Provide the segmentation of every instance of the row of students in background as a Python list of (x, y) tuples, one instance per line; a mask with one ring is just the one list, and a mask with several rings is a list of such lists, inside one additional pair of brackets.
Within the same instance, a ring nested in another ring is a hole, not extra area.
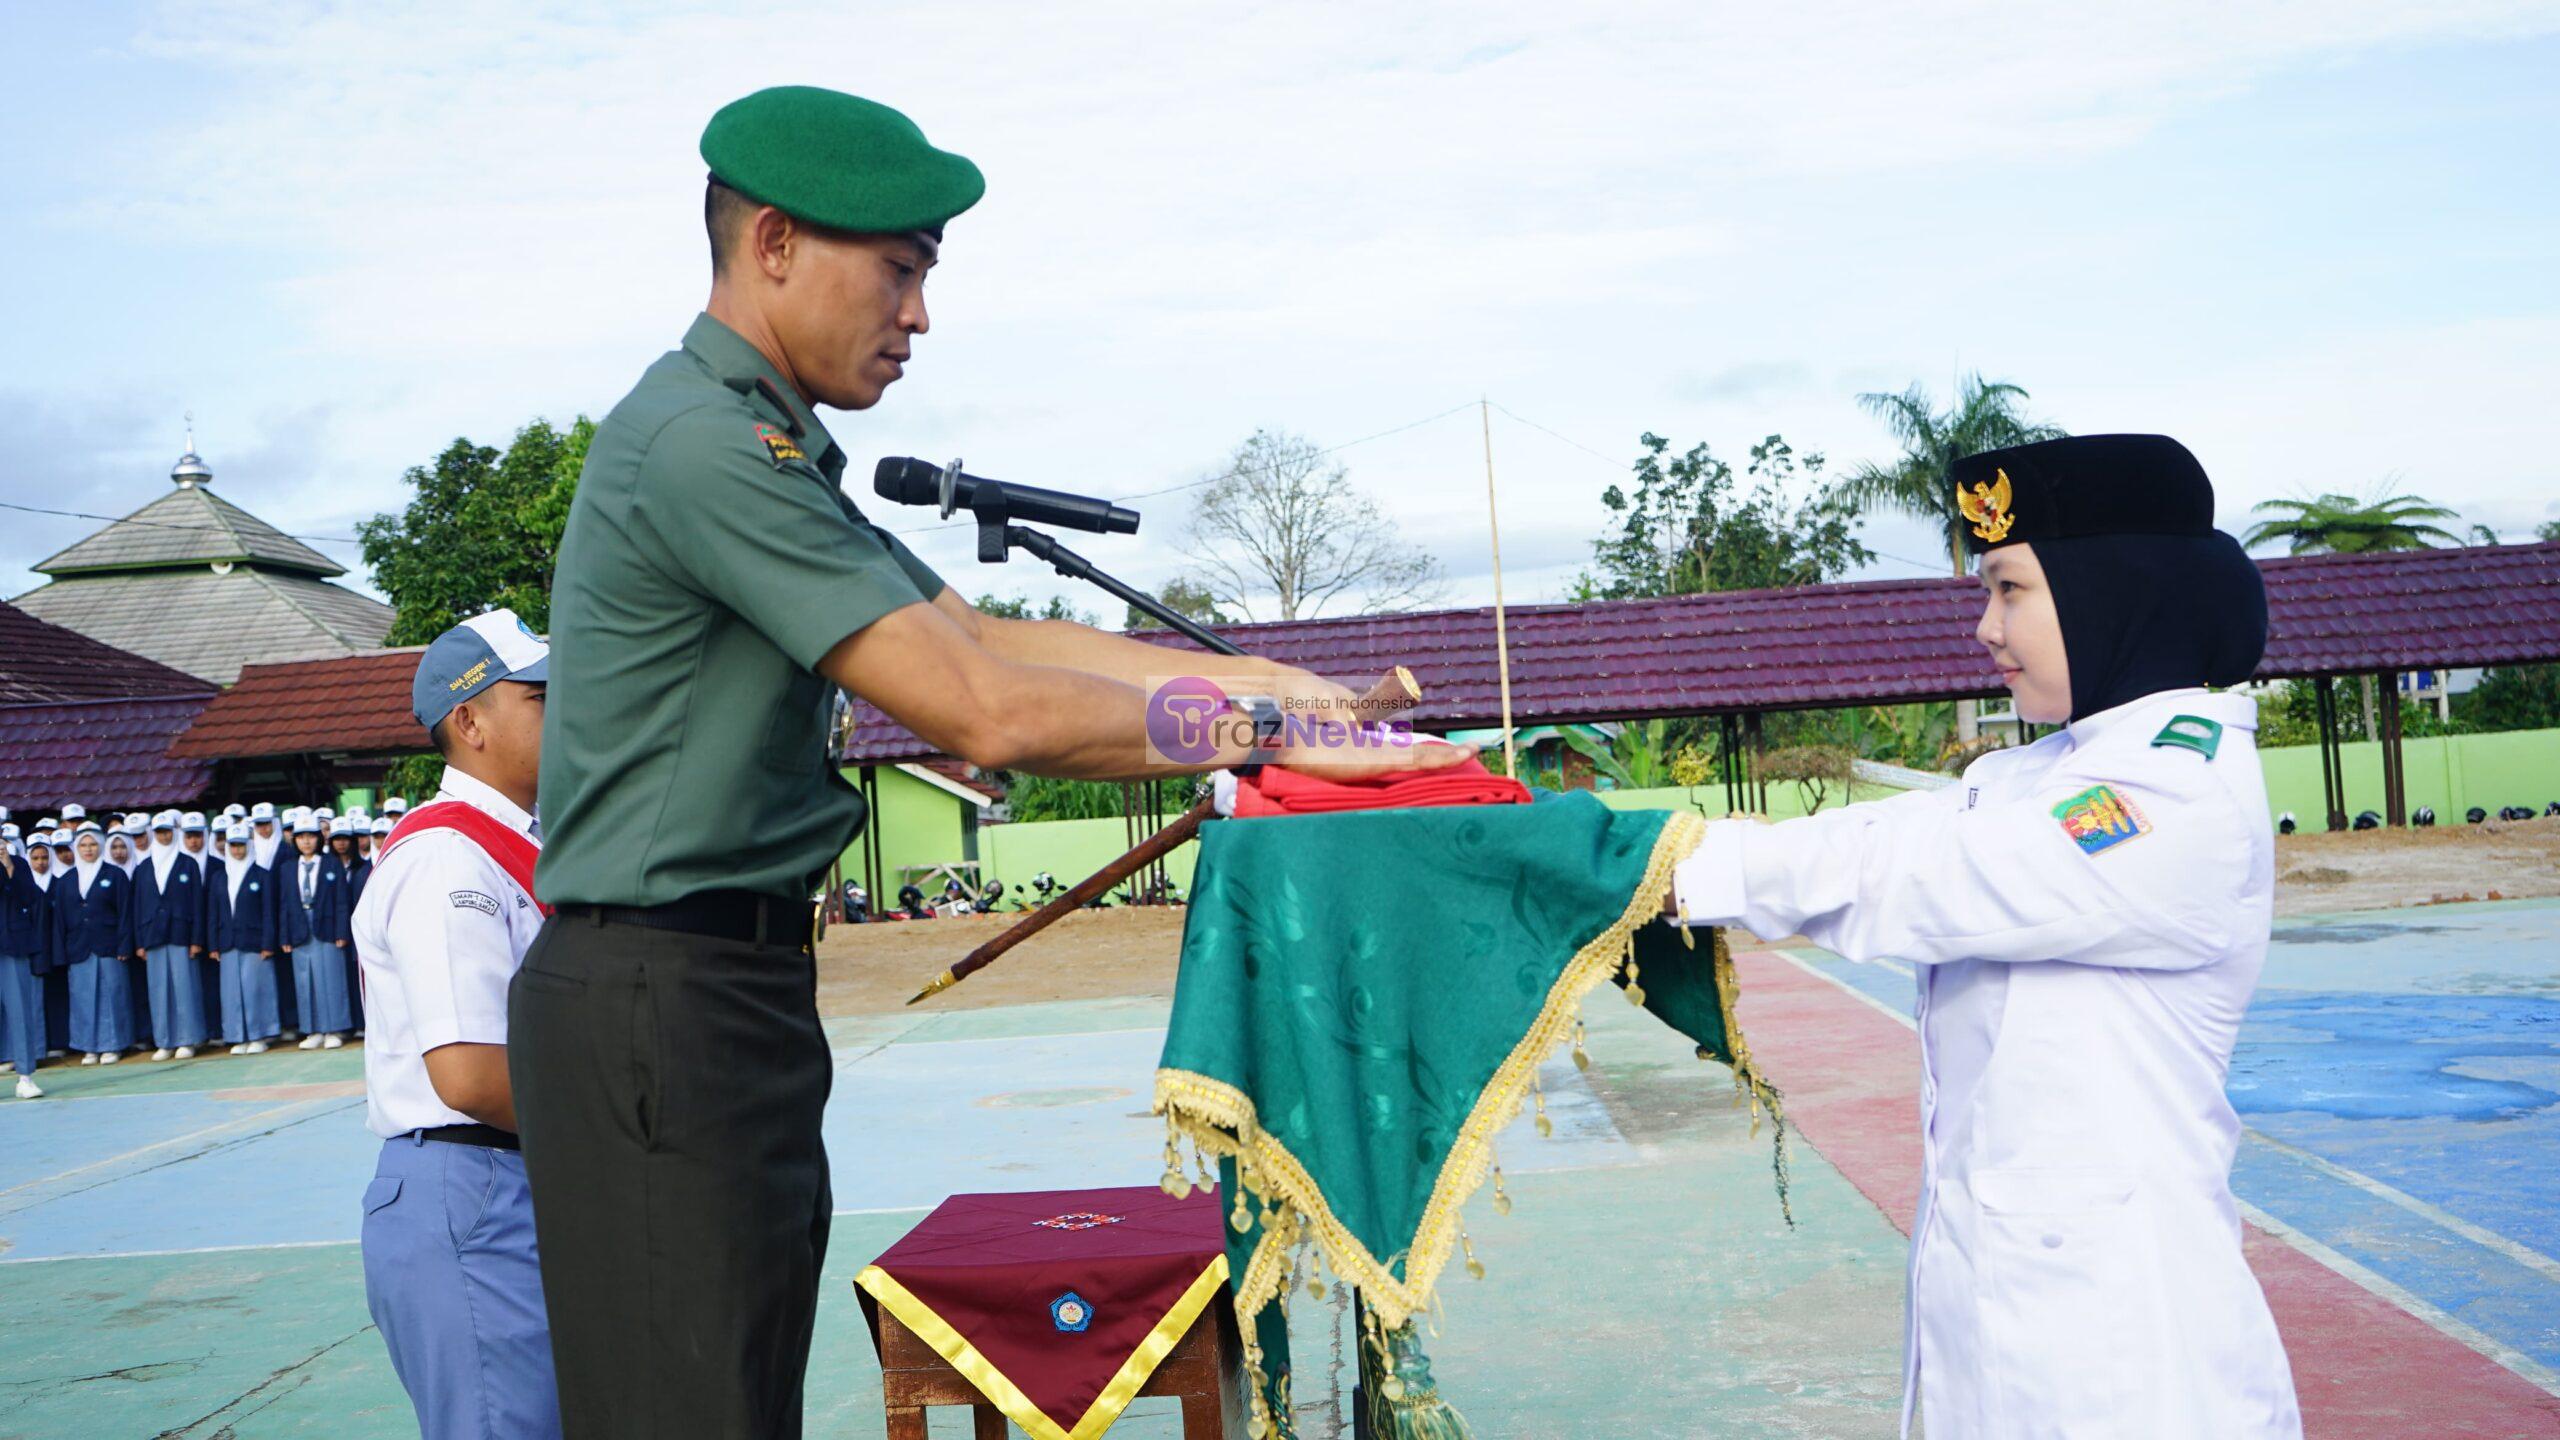
[(305, 807), (231, 806), (218, 816), (169, 810), (102, 823), (71, 803), (26, 834), (0, 810), (0, 1075), (14, 1071), (19, 1099), (43, 1095), (32, 1074), (43, 1060), (78, 1052), (83, 1064), (119, 1064), (127, 1051), (151, 1046), (154, 1060), (187, 1059), (212, 1043), (228, 1043), (233, 1054), (263, 1053), (273, 1040), (299, 1038), (301, 1048), (337, 1048), (363, 1027), (351, 918), (370, 873), (373, 848), (391, 831), (406, 803), (394, 798), (382, 818)]

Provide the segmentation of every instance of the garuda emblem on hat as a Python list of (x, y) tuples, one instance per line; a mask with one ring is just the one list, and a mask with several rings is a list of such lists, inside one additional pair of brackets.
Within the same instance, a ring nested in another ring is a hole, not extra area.
[(1995, 470), (1995, 480), (1989, 484), (1977, 482), (1969, 488), (1959, 486), (1955, 497), (1962, 517), (1972, 523), (1973, 533), (1988, 543), (1999, 544), (2011, 530), (2015, 518), (2011, 510), (2013, 494), (2012, 484), (2004, 469)]

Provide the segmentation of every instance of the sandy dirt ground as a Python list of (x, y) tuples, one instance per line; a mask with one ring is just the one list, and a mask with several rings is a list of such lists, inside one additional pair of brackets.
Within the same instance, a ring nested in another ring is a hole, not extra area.
[[(2301, 834), (2277, 839), (2278, 915), (2320, 914), (2462, 901), (2560, 896), (2560, 818), (2417, 830)], [(1185, 911), (1146, 907), (1076, 912), (961, 985), (915, 1009), (971, 1009), (1048, 1001), (1171, 995)], [(821, 945), (819, 1000), (823, 1015), (893, 1012), (940, 971), (1019, 917), (995, 915), (832, 928)]]

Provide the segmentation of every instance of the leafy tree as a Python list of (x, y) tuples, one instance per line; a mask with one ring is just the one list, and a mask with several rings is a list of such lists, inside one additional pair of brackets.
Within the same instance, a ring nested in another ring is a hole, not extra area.
[(535, 632), (547, 632), (551, 578), (560, 540), (594, 426), (582, 415), (563, 431), (540, 419), (522, 428), (503, 452), (459, 437), (429, 464), (405, 472), (413, 497), (402, 512), (375, 516), (357, 526), (363, 552), (376, 584), (395, 606), (396, 616), (387, 644), (423, 644), (461, 620), (499, 606), (513, 608)]
[(1052, 596), (1036, 611), (1028, 599), (1020, 596), (1000, 598), (990, 593), (978, 597), (973, 606), (982, 614), (1014, 619), (1035, 620), (1066, 620), (1090, 626), (1095, 623), (1093, 615), (1077, 609), (1060, 596)]
[(1063, 779), (1005, 771), (1007, 810), (1012, 823), (1050, 820), (1118, 818), (1124, 814), (1124, 787), (1117, 783)]
[(2283, 498), (2260, 503), (2251, 514), (2265, 517), (2242, 537), (2248, 546), (2282, 542), (2292, 555), (2376, 553), (2463, 544), (2463, 539), (2431, 522), (2456, 518), (2456, 511), (2416, 496), (2379, 493), (2368, 499), (2334, 492), (2307, 498)]
[(1845, 796), (1852, 784), (1854, 756), (1846, 749), (1835, 745), (1803, 745), (1770, 750), (1760, 758), (1758, 774), (1764, 782), (1794, 782), (1805, 802), (1808, 814), (1817, 813), (1827, 798), (1830, 787), (1837, 784)]
[(1614, 531), (1594, 542), (1595, 570), (1578, 577), (1573, 596), (1576, 601), (1610, 600), (1823, 583), (1873, 558), (1856, 536), (1855, 512), (1837, 492), (1820, 481), (1825, 459), (1818, 453), (1801, 454), (1775, 433), (1753, 447), (1744, 473), (1755, 482), (1745, 494), (1734, 469), (1702, 442), (1673, 457), (1667, 438), (1646, 432), (1633, 468), (1634, 490), (1612, 483), (1602, 494), (1602, 504), (1616, 518)]
[(1887, 424), (1904, 453), (1890, 465), (1862, 464), (1844, 479), (1843, 496), (1861, 512), (1889, 510), (1938, 523), (1948, 538), (1954, 575), (1962, 576), (1967, 570), (1963, 523), (1954, 503), (1952, 468), (1958, 460), (1989, 450), (2059, 438), (2067, 433), (2059, 427), (2028, 419), (2019, 410), (2029, 393), (2012, 382), (1987, 382), (1977, 372), (1960, 380), (1952, 408), (1937, 411), (1925, 386), (1915, 383), (1899, 394), (1867, 393), (1858, 396), (1861, 407)]
[(2455, 700), (2457, 712), (2467, 728), (2497, 731), (2560, 727), (2560, 664), (2498, 666), (2486, 670), (2475, 689)]
[[(1169, 608), (1199, 624), (1212, 627), (1233, 623), (1230, 617), (1220, 610), (1214, 597), (1206, 586), (1187, 578), (1177, 577), (1164, 585), (1155, 597)], [(1133, 606), (1128, 606), (1124, 629), (1130, 630), (1162, 629), (1162, 622)]]
[(2546, 542), (2560, 541), (2560, 520), (2552, 520), (2537, 525), (2534, 532), (2538, 540)]
[(1234, 451), (1223, 471), (1207, 482), (1193, 516), (1186, 552), (1203, 567), (1192, 583), (1216, 605), (1252, 621), (1259, 613), (1285, 620), (1314, 617), (1334, 601), (1356, 599), (1359, 613), (1379, 613), (1428, 603), (1439, 594), (1441, 568), (1429, 550), (1402, 542), (1371, 499), (1350, 484), (1347, 467), (1330, 461), (1309, 439), (1287, 432), (1258, 430)]

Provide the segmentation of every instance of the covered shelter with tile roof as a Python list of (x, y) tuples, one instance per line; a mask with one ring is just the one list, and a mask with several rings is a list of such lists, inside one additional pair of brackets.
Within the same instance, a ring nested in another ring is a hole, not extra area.
[(392, 762), (433, 748), (411, 711), (411, 688), (424, 647), (395, 647), (312, 659), (249, 664), (231, 687), (216, 695), (171, 747), (172, 755), (214, 767), (216, 790), (228, 798), (306, 796), (379, 785)]
[(198, 678), (38, 619), (13, 606), (0, 603), (0, 805), (29, 818), (71, 800), (98, 809), (187, 805), (207, 794), (212, 766), (168, 755), (169, 743), (189, 726), (211, 697), (212, 687)]
[[(1953, 577), (1849, 583), (1608, 602), (1514, 606), (1506, 612), (1514, 725), (1714, 716), (1726, 727), (1728, 761), (1747, 755), (1758, 715), (1773, 711), (1996, 697), (2003, 691), (1973, 632), (1983, 604), (1976, 580)], [(2322, 695), (2338, 677), (2382, 675), (2420, 669), (2560, 661), (2560, 542), (2260, 560), (2270, 607), (2270, 639), (2256, 679), (2308, 679)], [(1412, 723), (1433, 733), (1502, 723), (1493, 610), (1481, 608), (1225, 626), (1219, 633), (1251, 652), (1334, 677), (1367, 680), (1400, 663), (1412, 669), (1424, 692)], [(854, 764), (918, 758), (931, 749), (870, 705), (859, 703), (842, 758)], [(2384, 707), (2385, 801), (2393, 824), (2403, 823), (2396, 708)], [(2342, 763), (2335, 754), (2335, 726), (2324, 726), (2331, 827), (2347, 825)], [(1729, 768), (1726, 780), (1735, 809), (1744, 805), (1747, 774)], [(1139, 637), (1185, 650), (1199, 648), (1179, 634), (1142, 631)]]
[(211, 469), (195, 454), (191, 436), (188, 451), (171, 470), (174, 490), (33, 566), (48, 582), (12, 602), (38, 618), (160, 662), (216, 686), (230, 684), (246, 664), (350, 653), (380, 646), (393, 621), (393, 608), (330, 582), (346, 568), (213, 492)]

